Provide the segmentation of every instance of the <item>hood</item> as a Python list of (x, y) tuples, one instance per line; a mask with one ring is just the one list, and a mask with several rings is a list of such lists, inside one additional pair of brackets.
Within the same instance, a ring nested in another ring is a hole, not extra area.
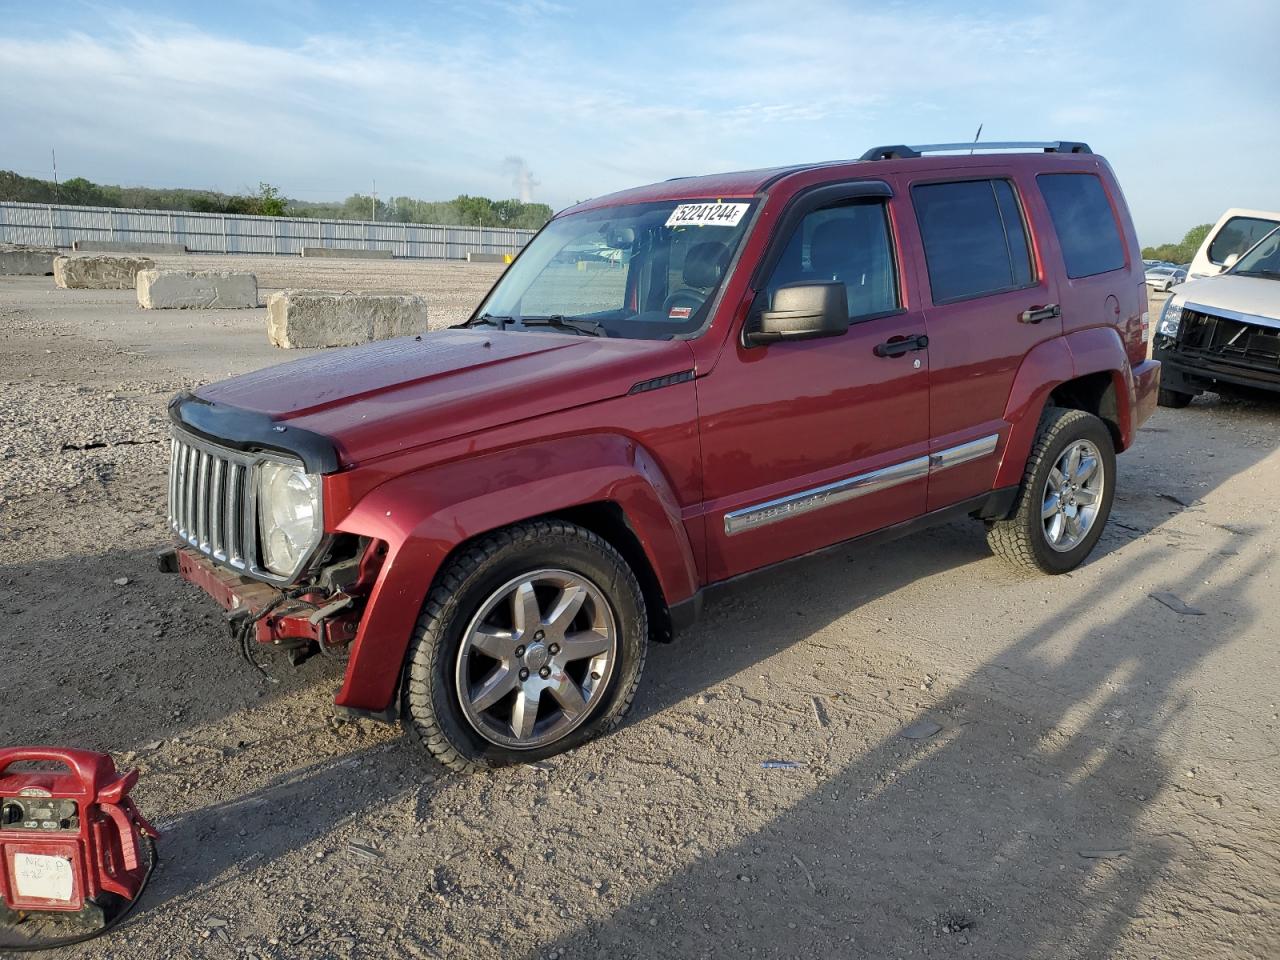
[(204, 400), (259, 413), (333, 439), (346, 466), (395, 452), (623, 395), (639, 382), (692, 368), (692, 352), (684, 341), (651, 341), (596, 337), (554, 332), (511, 332), (488, 329), (453, 329), (329, 351), (209, 385), (194, 392)]
[(1227, 274), (1195, 280), (1176, 288), (1173, 295), (1183, 301), (1184, 305), (1201, 306), (1209, 309), (1254, 316), (1270, 320), (1272, 325), (1280, 325), (1280, 280)]

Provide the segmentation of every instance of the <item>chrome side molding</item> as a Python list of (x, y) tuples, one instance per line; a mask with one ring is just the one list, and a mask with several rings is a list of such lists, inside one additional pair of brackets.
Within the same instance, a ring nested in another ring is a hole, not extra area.
[(998, 445), (998, 433), (924, 456), (726, 513), (724, 519), (725, 535), (733, 535), (840, 503), (925, 477), (931, 473), (991, 455)]
[(940, 451), (929, 456), (931, 470), (944, 469), (988, 456), (995, 451), (999, 438), (998, 434), (984, 437)]

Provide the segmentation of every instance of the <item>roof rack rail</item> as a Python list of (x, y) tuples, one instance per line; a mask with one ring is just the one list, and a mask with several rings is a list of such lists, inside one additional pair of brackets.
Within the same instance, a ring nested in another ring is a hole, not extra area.
[(905, 145), (888, 145), (875, 147), (865, 152), (859, 159), (865, 161), (913, 158), (918, 158), (927, 153), (967, 152), (1001, 150), (1041, 150), (1046, 153), (1067, 153), (1092, 154), (1091, 150), (1087, 143), (1071, 141), (1016, 141), (990, 142), (948, 143), (909, 146)]

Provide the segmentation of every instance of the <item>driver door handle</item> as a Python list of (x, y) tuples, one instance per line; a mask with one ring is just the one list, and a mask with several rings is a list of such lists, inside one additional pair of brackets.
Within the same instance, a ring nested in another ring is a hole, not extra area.
[(896, 337), (875, 346), (873, 352), (877, 357), (895, 357), (902, 356), (909, 352), (927, 349), (929, 341), (927, 335), (921, 334), (912, 336)]

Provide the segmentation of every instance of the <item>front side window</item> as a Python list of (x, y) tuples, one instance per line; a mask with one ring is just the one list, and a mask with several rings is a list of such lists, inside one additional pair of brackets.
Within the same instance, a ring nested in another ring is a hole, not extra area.
[(1124, 248), (1111, 206), (1100, 180), (1092, 174), (1042, 174), (1037, 176), (1037, 181), (1049, 211), (1063, 256), (1068, 278), (1077, 279), (1121, 269), (1125, 264)]
[(1280, 224), (1273, 220), (1248, 217), (1233, 217), (1226, 222), (1210, 244), (1208, 252), (1209, 259), (1215, 264), (1222, 265), (1227, 257), (1233, 254), (1241, 255)]
[(912, 199), (923, 242), (933, 303), (941, 304), (1029, 286), (1033, 276), (1031, 256), (1020, 207), (1012, 185), (1006, 180), (978, 180), (915, 185), (912, 189)]
[(766, 288), (770, 304), (778, 287), (795, 283), (840, 282), (845, 284), (850, 318), (854, 320), (896, 311), (900, 307), (897, 277), (886, 207), (883, 202), (856, 202), (819, 209), (806, 215), (793, 233), (773, 271)]
[(699, 331), (708, 320), (714, 296), (747, 229), (754, 200), (711, 200), (649, 202), (596, 209), (556, 218), (535, 237), (485, 300), (472, 322), (487, 318), (515, 330), (551, 321), (561, 329), (588, 329), (610, 336), (640, 339), (663, 339)]

